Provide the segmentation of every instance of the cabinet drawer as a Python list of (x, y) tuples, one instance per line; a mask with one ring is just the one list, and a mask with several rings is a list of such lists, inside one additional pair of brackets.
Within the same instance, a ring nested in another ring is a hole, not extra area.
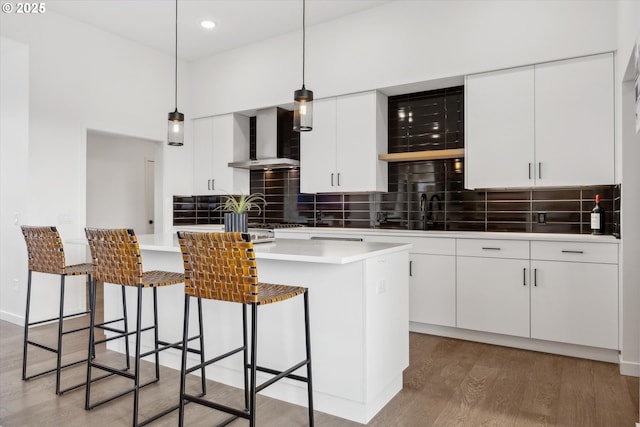
[(457, 256), (464, 256), (498, 258), (529, 259), (529, 241), (509, 240), (485, 239), (457, 239)]
[(612, 243), (555, 242), (531, 241), (531, 259), (541, 260), (560, 261), (586, 262), (616, 264), (618, 263), (618, 244)]
[(440, 255), (455, 255), (455, 239), (451, 238), (414, 237), (391, 236), (381, 235), (367, 235), (364, 241), (375, 242), (402, 243), (411, 243), (413, 246), (409, 253)]

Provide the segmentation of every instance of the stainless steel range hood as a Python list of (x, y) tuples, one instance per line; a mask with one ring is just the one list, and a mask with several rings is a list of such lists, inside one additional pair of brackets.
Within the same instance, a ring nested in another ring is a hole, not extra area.
[(274, 107), (257, 111), (256, 120), (256, 160), (249, 159), (241, 161), (227, 163), (229, 167), (248, 169), (271, 169), (294, 168), (299, 167), (300, 163), (297, 159), (278, 157), (278, 142), (279, 136), (278, 127), (280, 120), (278, 120), (278, 108)]

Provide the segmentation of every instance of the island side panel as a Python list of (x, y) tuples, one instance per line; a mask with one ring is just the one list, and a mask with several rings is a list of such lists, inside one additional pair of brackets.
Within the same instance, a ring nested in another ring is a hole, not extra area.
[[(402, 387), (402, 371), (408, 363), (408, 321), (406, 317), (408, 302), (408, 255), (406, 250), (345, 264), (334, 264), (258, 259), (260, 281), (309, 287), (315, 406), (317, 410), (362, 423), (368, 422)], [(259, 365), (279, 368), (304, 358), (303, 298), (297, 297), (291, 300), (259, 308)], [(239, 305), (214, 301), (203, 301), (207, 357), (238, 346), (241, 338), (241, 310)], [(159, 290), (159, 305), (161, 337), (171, 341), (181, 336), (185, 288), (181, 284)], [(145, 270), (157, 269), (183, 272), (181, 253), (174, 251), (142, 250)], [(242, 386), (241, 359), (233, 358), (207, 370), (208, 378), (238, 387)], [(301, 405), (307, 402), (304, 386), (294, 381), (285, 380), (266, 389), (263, 394)], [(120, 304), (119, 287), (108, 285), (105, 290), (105, 313), (116, 311)], [(163, 365), (179, 369), (179, 352), (170, 350), (160, 358)], [(129, 318), (135, 320), (134, 288), (128, 290)], [(385, 292), (378, 292), (376, 286), (380, 277), (386, 278)], [(195, 331), (195, 299), (192, 299), (191, 331)], [(150, 308), (150, 292), (144, 302)], [(150, 310), (145, 309), (145, 319), (150, 319)], [(124, 351), (111, 343), (108, 348)], [(148, 347), (151, 340), (143, 340), (143, 346)]]
[(409, 264), (408, 253), (404, 251), (367, 259), (365, 264), (367, 281), (365, 289), (366, 301), (366, 314), (365, 327), (367, 399), (370, 404), (367, 422), (402, 388), (402, 373), (409, 365), (409, 319), (408, 270)]

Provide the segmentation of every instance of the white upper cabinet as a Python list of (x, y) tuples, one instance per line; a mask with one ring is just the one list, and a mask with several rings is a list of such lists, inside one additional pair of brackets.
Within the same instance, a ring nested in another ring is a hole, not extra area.
[(598, 185), (615, 183), (614, 168), (614, 84), (613, 54), (605, 54), (537, 65), (535, 69), (535, 157), (538, 169), (536, 176), (537, 185), (550, 186), (567, 185)]
[(534, 157), (534, 70), (533, 66), (519, 68), (469, 76), (466, 81), (465, 108), (465, 159), (467, 188), (518, 187), (527, 187), (533, 185), (531, 165)]
[(494, 188), (552, 186), (577, 186), (614, 184), (614, 129), (613, 54), (609, 53), (467, 76), (465, 87), (465, 188)]
[(249, 118), (238, 114), (226, 114), (220, 116), (210, 117), (194, 120), (194, 194), (234, 194), (249, 193), (249, 170), (228, 167), (229, 162), (249, 159)]
[(301, 192), (306, 193), (387, 191), (387, 163), (379, 160), (377, 155), (387, 153), (387, 97), (376, 91), (355, 94), (314, 101), (314, 120), (313, 131), (301, 133)]

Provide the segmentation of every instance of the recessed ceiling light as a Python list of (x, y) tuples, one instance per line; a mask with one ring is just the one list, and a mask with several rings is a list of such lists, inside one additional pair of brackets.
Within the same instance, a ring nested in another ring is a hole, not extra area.
[(205, 29), (212, 29), (215, 27), (215, 23), (213, 21), (207, 20), (203, 20), (200, 25)]

